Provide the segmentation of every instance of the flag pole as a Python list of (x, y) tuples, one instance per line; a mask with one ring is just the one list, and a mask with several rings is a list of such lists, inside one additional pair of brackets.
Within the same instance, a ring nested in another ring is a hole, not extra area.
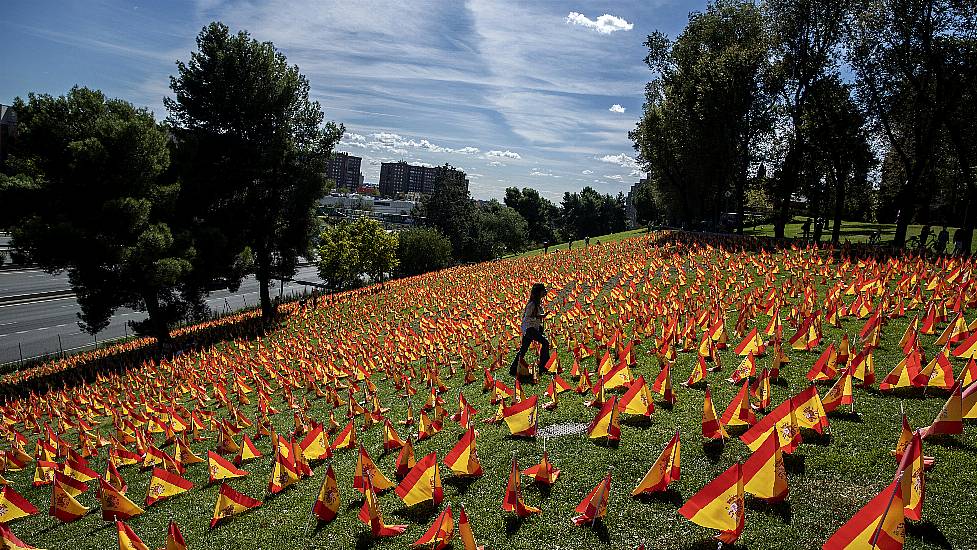
[(883, 526), (886, 517), (894, 499), (895, 494), (897, 490), (901, 491), (900, 485), (905, 471), (898, 472), (897, 482), (890, 495), (888, 503), (870, 540), (872, 550), (876, 548), (879, 536)]
[[(305, 522), (305, 533), (303, 538), (308, 541), (310, 529), (311, 529), (311, 521), (315, 505), (311, 506), (308, 515)], [(328, 479), (328, 464), (327, 466), (326, 474), (324, 477), (322, 484), (320, 487), (319, 493), (321, 493), (323, 487)], [(316, 498), (318, 499), (318, 494)]]

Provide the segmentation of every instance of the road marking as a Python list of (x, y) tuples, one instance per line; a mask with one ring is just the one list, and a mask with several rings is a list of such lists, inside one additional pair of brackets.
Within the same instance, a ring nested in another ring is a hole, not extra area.
[(50, 302), (68, 299), (75, 299), (74, 295), (69, 296), (55, 297), (54, 298), (44, 299), (27, 302), (19, 302), (8, 304), (0, 304), (0, 308), (1, 308), (30, 305)]

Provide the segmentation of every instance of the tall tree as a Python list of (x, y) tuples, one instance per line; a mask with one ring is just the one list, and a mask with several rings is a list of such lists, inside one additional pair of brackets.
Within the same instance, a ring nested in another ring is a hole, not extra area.
[(643, 117), (631, 135), (644, 167), (655, 184), (666, 187), (666, 193), (678, 198), (688, 219), (697, 221), (705, 216), (717, 223), (729, 202), (742, 220), (747, 182), (755, 163), (759, 140), (769, 129), (771, 121), (771, 95), (768, 84), (770, 54), (761, 11), (751, 2), (740, 0), (718, 0), (709, 4), (705, 12), (691, 14), (688, 25), (673, 43), (662, 32), (650, 35), (646, 43), (650, 51), (644, 62), (659, 75), (646, 89), (646, 102)]
[(907, 228), (915, 216), (933, 178), (943, 131), (949, 118), (958, 110), (965, 92), (955, 81), (962, 76), (950, 66), (957, 57), (959, 43), (973, 37), (975, 22), (973, 4), (954, 0), (860, 0), (850, 24), (847, 49), (856, 78), (856, 91), (876, 134), (880, 136), (904, 176), (894, 190), (899, 212), (894, 240), (896, 246), (904, 245)]
[(18, 97), (14, 105), (19, 117), (19, 134), (9, 162), (17, 176), (9, 179), (0, 202), (6, 201), (8, 191), (17, 197), (19, 209), (14, 220), (13, 246), (50, 273), (66, 269), (81, 309), (79, 325), (93, 336), (106, 327), (115, 310), (125, 305), (148, 313), (148, 321), (133, 324), (138, 331), (167, 341), (172, 324), (185, 315), (188, 305), (178, 293), (182, 278), (190, 271), (194, 248), (170, 225), (179, 185), (162, 177), (169, 164), (166, 130), (155, 121), (152, 113), (118, 99), (107, 99), (100, 91), (75, 87), (62, 97), (30, 94), (26, 102)]
[(563, 228), (566, 235), (579, 239), (598, 236), (621, 231), (625, 229), (624, 197), (621, 193), (616, 197), (607, 194), (601, 195), (591, 187), (587, 186), (578, 193), (565, 192), (562, 204), (563, 215), (562, 220)]
[(225, 24), (214, 22), (203, 29), (197, 38), (197, 48), (188, 62), (177, 62), (177, 76), (171, 77), (170, 85), (175, 97), (164, 99), (178, 144), (189, 149), (180, 163), (189, 194), (206, 199), (196, 207), (204, 219), (217, 220), (208, 226), (219, 230), (231, 251), (247, 250), (253, 261), (255, 276), (259, 283), (262, 312), (267, 317), (274, 314), (269, 289), (271, 279), (293, 276), (300, 256), (309, 256), (312, 240), (318, 228), (314, 207), (327, 189), (325, 173), (330, 153), (345, 129), (331, 122), (326, 123), (319, 103), (309, 98), (309, 81), (269, 42), (258, 42), (243, 30), (233, 35)]
[(770, 194), (775, 212), (774, 225), (775, 237), (783, 238), (785, 225), (791, 220), (791, 197), (801, 182), (803, 172), (812, 168), (804, 165), (810, 145), (804, 132), (804, 116), (819, 107), (812, 95), (812, 87), (824, 79), (836, 75), (839, 70), (839, 47), (842, 41), (845, 17), (850, 8), (850, 0), (766, 0), (763, 5), (773, 60), (771, 88), (776, 90), (776, 111), (778, 115), (778, 130), (781, 140), (774, 148), (780, 162), (774, 177), (768, 180), (771, 185)]
[(540, 244), (548, 242), (554, 243), (558, 241), (557, 226), (559, 215), (559, 208), (549, 200), (539, 194), (537, 190), (528, 187), (521, 190), (516, 187), (510, 187), (506, 189), (504, 200), (505, 205), (514, 209), (524, 218), (527, 223), (528, 238), (530, 242)]
[(422, 199), (416, 206), (415, 216), (419, 218), (422, 225), (435, 228), (451, 241), (453, 254), (456, 259), (466, 260), (474, 258), (477, 246), (475, 238), (477, 229), (476, 220), (477, 210), (471, 198), (465, 173), (446, 164), (438, 168), (433, 192)]

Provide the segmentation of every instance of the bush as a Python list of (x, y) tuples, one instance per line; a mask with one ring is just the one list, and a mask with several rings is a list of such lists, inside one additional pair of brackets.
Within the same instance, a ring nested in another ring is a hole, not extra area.
[(399, 270), (400, 276), (408, 276), (420, 274), (445, 268), (451, 263), (451, 241), (437, 229), (424, 227), (419, 227), (403, 231), (399, 235), (399, 242), (397, 252), (400, 266)]

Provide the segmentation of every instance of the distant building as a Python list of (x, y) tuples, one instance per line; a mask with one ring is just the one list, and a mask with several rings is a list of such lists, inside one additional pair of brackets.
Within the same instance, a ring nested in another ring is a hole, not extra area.
[(4, 166), (11, 142), (16, 135), (17, 118), (15, 112), (10, 106), (0, 104), (0, 167)]
[(625, 214), (628, 227), (632, 229), (638, 226), (638, 222), (636, 209), (634, 205), (634, 196), (637, 190), (640, 186), (648, 184), (648, 178), (646, 177), (639, 180), (639, 182), (632, 185), (626, 197), (625, 206)]
[(416, 201), (381, 199), (369, 195), (333, 193), (322, 198), (319, 202), (322, 214), (330, 216), (350, 219), (362, 217), (369, 217), (379, 220), (389, 227), (408, 226), (415, 224), (412, 215)]
[[(411, 194), (428, 194), (434, 192), (436, 180), (439, 168), (414, 165), (402, 161), (394, 163), (382, 163), (379, 181), (379, 191), (382, 196), (389, 197)], [(466, 189), (468, 182), (466, 178)]]
[(339, 152), (333, 154), (329, 161), (327, 168), (327, 177), (335, 181), (337, 189), (342, 189), (352, 191), (356, 191), (363, 183), (363, 176), (361, 172), (361, 157), (352, 156), (344, 152)]

